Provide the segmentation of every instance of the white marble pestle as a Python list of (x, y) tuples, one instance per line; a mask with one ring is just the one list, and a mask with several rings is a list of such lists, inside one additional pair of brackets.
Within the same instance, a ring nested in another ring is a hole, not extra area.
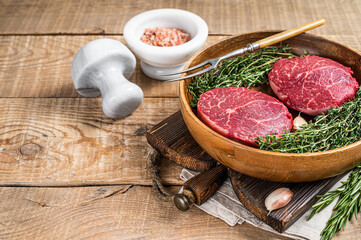
[(133, 73), (136, 65), (136, 61), (135, 57), (132, 53), (125, 45), (118, 41), (111, 39), (99, 39), (88, 43), (77, 52), (73, 60), (71, 67), (71, 74), (77, 92), (83, 96), (88, 97), (93, 97), (102, 96), (102, 106), (104, 114), (111, 118), (123, 118), (129, 115), (141, 104), (143, 97), (143, 93), (140, 87), (133, 83), (127, 80)]

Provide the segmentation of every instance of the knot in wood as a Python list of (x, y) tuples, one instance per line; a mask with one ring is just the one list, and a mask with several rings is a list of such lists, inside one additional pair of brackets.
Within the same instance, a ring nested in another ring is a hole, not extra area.
[(40, 153), (40, 152), (42, 148), (42, 147), (37, 144), (33, 143), (27, 143), (20, 147), (20, 152), (22, 155), (29, 156), (34, 156)]
[(148, 126), (141, 126), (141, 127), (135, 130), (134, 134), (137, 136), (142, 136), (146, 134), (149, 129)]

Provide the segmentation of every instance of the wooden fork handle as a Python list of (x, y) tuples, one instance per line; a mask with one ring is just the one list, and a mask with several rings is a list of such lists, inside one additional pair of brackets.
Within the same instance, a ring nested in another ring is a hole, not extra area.
[(256, 42), (259, 44), (259, 48), (263, 48), (264, 47), (269, 46), (282, 41), (298, 35), (306, 31), (307, 31), (322, 25), (327, 21), (323, 18), (320, 19), (310, 23), (282, 32), (277, 34), (258, 41)]

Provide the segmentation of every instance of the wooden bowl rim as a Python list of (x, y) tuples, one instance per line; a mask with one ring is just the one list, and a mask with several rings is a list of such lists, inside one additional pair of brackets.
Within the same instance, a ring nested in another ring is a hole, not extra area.
[[(185, 87), (186, 80), (182, 80), (179, 84), (179, 88), (180, 94), (179, 98), (184, 104), (186, 111), (193, 120), (202, 128), (209, 133), (225, 141), (229, 144), (233, 145), (238, 148), (242, 148), (251, 151), (257, 152), (261, 154), (272, 154), (276, 156), (289, 157), (303, 157), (312, 156), (314, 157), (327, 155), (353, 148), (358, 146), (361, 144), (361, 140), (343, 147), (326, 151), (306, 153), (287, 153), (275, 152), (263, 150), (248, 146), (230, 139), (218, 133), (210, 128), (199, 119), (193, 112), (189, 102), (186, 99), (186, 92), (184, 91)], [(185, 69), (189, 68), (190, 64), (201, 54), (216, 45), (234, 38), (238, 38), (243, 36), (255, 34), (260, 33), (272, 33), (276, 34), (284, 30), (265, 30), (263, 31), (256, 31), (244, 33), (226, 38), (219, 41), (215, 43), (200, 51), (191, 58), (187, 63), (184, 68)], [(308, 33), (304, 33), (300, 35), (307, 35), (317, 39), (325, 40), (334, 44), (339, 45), (352, 51), (359, 55), (361, 58), (361, 53), (354, 49), (345, 45), (329, 39), (313, 34)], [(185, 72), (182, 77), (187, 75)]]

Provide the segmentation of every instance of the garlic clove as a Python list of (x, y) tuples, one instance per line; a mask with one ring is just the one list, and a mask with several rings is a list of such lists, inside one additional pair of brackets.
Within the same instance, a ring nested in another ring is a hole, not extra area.
[(293, 193), (290, 189), (286, 188), (278, 188), (272, 192), (266, 197), (265, 202), (266, 209), (270, 212), (269, 213), (274, 210), (277, 209), (281, 208), (285, 206), (291, 201), (293, 194)]
[(299, 129), (302, 125), (308, 125), (308, 122), (299, 114), (298, 116), (293, 119), (293, 128), (291, 128), (295, 131)]

